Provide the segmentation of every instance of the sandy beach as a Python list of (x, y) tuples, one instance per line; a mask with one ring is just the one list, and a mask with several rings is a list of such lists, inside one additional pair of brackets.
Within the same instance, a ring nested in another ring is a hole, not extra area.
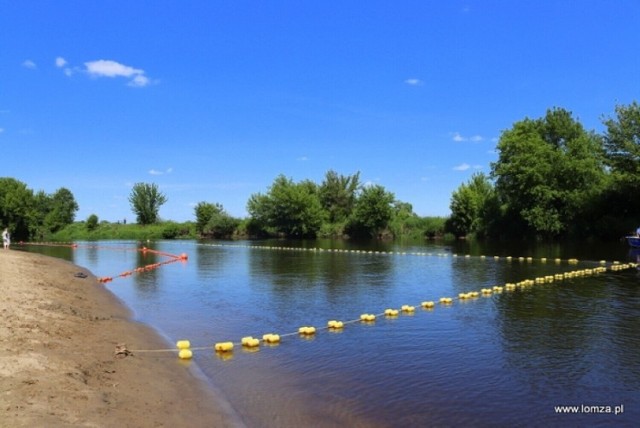
[[(88, 271), (63, 260), (12, 250), (0, 250), (0, 309), (2, 320), (0, 324), (0, 403), (3, 414), (0, 426), (25, 427), (43, 426), (52, 427), (225, 427), (243, 425), (227, 402), (194, 374), (189, 362), (180, 361), (174, 353), (136, 353), (125, 355), (116, 353), (117, 346), (124, 343), (128, 349), (157, 349), (171, 347), (157, 333), (148, 327), (132, 321), (128, 309)], [(76, 277), (79, 272), (85, 273), (86, 277)]]

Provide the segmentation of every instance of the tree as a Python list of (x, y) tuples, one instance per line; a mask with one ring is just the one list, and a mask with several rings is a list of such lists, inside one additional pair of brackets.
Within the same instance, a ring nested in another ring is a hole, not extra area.
[(550, 109), (544, 118), (535, 120), (527, 119), (515, 123), (511, 129), (503, 132), (497, 147), (499, 154), (499, 160), (492, 164), (492, 176), (496, 181), (496, 191), (501, 202), (505, 204), (507, 218), (519, 219), (522, 229), (544, 236), (556, 236), (568, 231), (572, 223), (583, 215), (586, 204), (602, 191), (605, 175), (600, 141), (595, 134), (585, 131), (581, 124), (572, 118), (571, 113), (563, 109)]
[(455, 236), (465, 236), (470, 233), (474, 233), (480, 235), (486, 235), (488, 226), (497, 213), (497, 201), (494, 188), (488, 177), (482, 173), (477, 173), (472, 175), (468, 183), (462, 184), (452, 195), (450, 206), (451, 214), (448, 227)]
[(339, 175), (334, 170), (329, 170), (326, 174), (324, 180), (319, 188), (319, 195), (322, 206), (327, 213), (329, 222), (333, 223), (343, 221), (350, 215), (355, 203), (358, 191), (360, 186), (359, 179), (359, 172), (349, 176)]
[(221, 213), (223, 209), (222, 205), (217, 203), (209, 203), (204, 201), (198, 203), (194, 209), (196, 218), (196, 231), (201, 234), (203, 234), (207, 225), (214, 215)]
[(35, 227), (37, 219), (33, 191), (27, 188), (26, 184), (19, 181), (13, 178), (5, 177), (0, 179), (0, 226), (9, 228), (14, 239), (28, 239), (35, 231)]
[(606, 128), (603, 139), (606, 161), (611, 171), (611, 179), (599, 213), (593, 216), (606, 226), (609, 233), (622, 234), (637, 226), (636, 222), (640, 216), (640, 200), (636, 197), (640, 192), (640, 105), (635, 101), (627, 106), (618, 105), (615, 109), (616, 117), (604, 121)]
[(297, 183), (280, 174), (274, 181), (267, 194), (252, 194), (247, 204), (247, 210), (253, 219), (264, 227), (272, 228), (274, 232), (293, 237), (312, 237), (316, 235), (322, 225), (324, 218), (323, 212), (318, 195), (317, 184), (307, 180)]
[(49, 206), (45, 218), (45, 225), (48, 231), (55, 232), (67, 225), (72, 224), (75, 218), (75, 214), (79, 208), (71, 191), (65, 188), (60, 188), (50, 197)]
[(393, 193), (387, 192), (383, 186), (379, 185), (365, 186), (358, 197), (351, 217), (347, 226), (347, 231), (349, 235), (360, 237), (366, 236), (371, 237), (378, 236), (382, 230), (386, 228), (393, 214), (392, 204), (394, 203), (395, 197)]
[(159, 209), (163, 204), (167, 202), (167, 197), (158, 190), (158, 186), (155, 184), (143, 183), (136, 183), (133, 187), (129, 199), (132, 210), (136, 215), (138, 224), (147, 225), (157, 223), (159, 220)]
[(619, 105), (615, 107), (616, 118), (610, 118), (604, 121), (607, 129), (604, 135), (604, 145), (607, 161), (613, 172), (622, 176), (627, 181), (636, 182), (640, 181), (640, 105), (635, 101), (627, 106)]
[(227, 237), (232, 236), (241, 221), (233, 217), (226, 212), (221, 204), (215, 203), (200, 202), (195, 206), (196, 222), (196, 231), (203, 236), (211, 236), (217, 238)]
[(87, 218), (86, 223), (87, 230), (92, 231), (96, 229), (98, 225), (98, 220), (99, 222), (98, 216), (94, 214), (92, 214)]

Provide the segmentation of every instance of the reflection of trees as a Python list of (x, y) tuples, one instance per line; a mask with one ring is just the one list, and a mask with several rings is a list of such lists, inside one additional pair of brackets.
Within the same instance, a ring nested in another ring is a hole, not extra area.
[(328, 302), (340, 301), (346, 297), (353, 298), (362, 293), (371, 293), (371, 286), (381, 286), (387, 288), (388, 279), (393, 267), (390, 257), (382, 255), (352, 254), (330, 252), (325, 250), (310, 251), (276, 250), (255, 249), (248, 252), (250, 270), (252, 277), (258, 279), (259, 284), (269, 283), (274, 293), (279, 294), (278, 299), (295, 299), (294, 294), (299, 293), (307, 294), (320, 291), (324, 293)]
[[(42, 254), (47, 256), (59, 258), (75, 263), (75, 253), (76, 249), (70, 247), (64, 246), (47, 246), (27, 245), (23, 248), (29, 252)], [(12, 245), (12, 249), (21, 249), (20, 244)]]
[(231, 248), (217, 247), (202, 245), (196, 245), (195, 250), (196, 260), (189, 260), (189, 263), (196, 263), (197, 267), (197, 274), (200, 280), (208, 280), (221, 275), (221, 271), (228, 270), (228, 260), (233, 257), (237, 256), (237, 253), (244, 250), (240, 248)]

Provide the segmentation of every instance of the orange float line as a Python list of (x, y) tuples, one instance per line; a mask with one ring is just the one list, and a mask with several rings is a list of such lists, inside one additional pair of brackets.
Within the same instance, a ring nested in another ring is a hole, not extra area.
[(162, 266), (179, 261), (184, 261), (188, 260), (188, 255), (184, 253), (177, 255), (161, 251), (149, 249), (145, 247), (137, 248), (118, 247), (91, 245), (81, 245), (71, 242), (28, 242), (26, 243), (21, 241), (18, 245), (47, 246), (56, 247), (83, 248), (100, 250), (123, 251), (133, 251), (145, 253), (150, 253), (169, 258), (169, 260), (150, 264), (126, 271), (112, 277), (110, 276), (99, 277), (97, 282), (104, 283), (112, 282), (114, 278), (124, 278), (138, 272), (138, 274), (156, 269)]

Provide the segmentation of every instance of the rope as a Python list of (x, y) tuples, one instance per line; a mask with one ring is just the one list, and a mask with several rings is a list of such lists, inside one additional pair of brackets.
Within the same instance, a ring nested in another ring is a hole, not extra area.
[[(478, 292), (470, 292), (465, 294), (476, 293), (474, 297), (453, 297), (448, 301), (440, 301), (440, 306), (450, 306), (455, 301), (463, 301), (475, 300), (481, 297), (488, 298), (502, 293), (515, 291), (516, 288), (523, 290), (542, 283), (549, 284), (553, 282), (559, 282), (565, 279), (596, 275), (609, 271), (614, 272), (638, 267), (637, 263), (630, 263), (624, 264), (614, 263), (608, 268), (602, 267), (578, 270), (556, 275), (562, 275), (562, 280), (555, 276), (550, 276), (533, 279), (526, 279), (514, 284), (507, 284), (504, 286), (496, 286), (500, 291), (493, 289), (483, 289)], [(146, 350), (140, 349), (131, 351), (140, 353), (167, 352), (178, 352), (181, 350), (174, 348)], [(368, 321), (361, 318), (357, 318), (341, 322), (344, 326), (358, 323), (367, 324), (373, 324), (374, 321)], [(306, 335), (296, 331), (278, 335), (281, 339), (293, 336), (313, 336), (313, 334)], [(214, 350), (216, 345), (209, 346), (189, 347), (189, 350), (193, 351)], [(377, 319), (383, 316), (387, 318), (396, 318), (398, 315), (388, 315), (384, 312), (372, 314), (362, 314), (365, 315), (372, 315)], [(335, 330), (327, 325), (315, 328), (317, 332)], [(432, 306), (425, 306), (423, 301), (420, 305), (425, 310), (433, 310), (436, 306), (434, 301)], [(401, 311), (404, 315), (413, 313), (415, 309), (403, 309), (409, 305), (405, 305)], [(234, 346), (243, 346), (243, 342), (231, 342)], [(264, 338), (261, 342), (271, 345)], [(513, 288), (506, 285), (513, 285)]]

